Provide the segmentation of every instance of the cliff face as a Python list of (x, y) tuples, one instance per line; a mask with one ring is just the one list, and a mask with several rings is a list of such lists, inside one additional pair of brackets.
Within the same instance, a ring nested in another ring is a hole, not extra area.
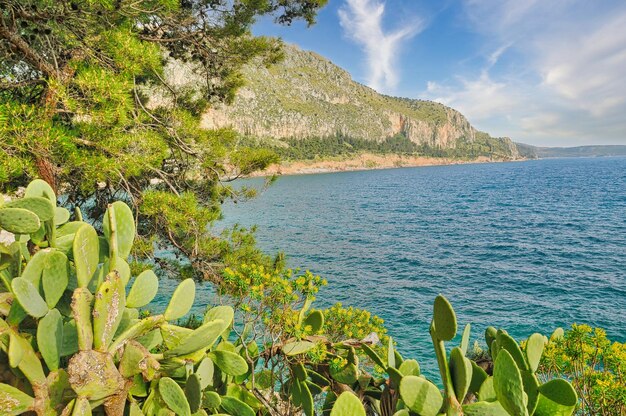
[(240, 89), (232, 106), (218, 105), (211, 108), (203, 115), (202, 124), (205, 128), (231, 127), (242, 134), (269, 139), (321, 137), (333, 136), (339, 133), (347, 136), (377, 141), (402, 133), (412, 142), (442, 149), (455, 148), (461, 143), (474, 142), (478, 137), (499, 142), (496, 147), (509, 149), (510, 153), (498, 155), (509, 158), (519, 158), (516, 145), (507, 138), (493, 139), (483, 133), (476, 131), (462, 114), (455, 110), (435, 102), (386, 96), (352, 80), (349, 74), (326, 59), (312, 52), (303, 51), (294, 46), (285, 45), (285, 61), (271, 67), (249, 66), (243, 70), (247, 85)]

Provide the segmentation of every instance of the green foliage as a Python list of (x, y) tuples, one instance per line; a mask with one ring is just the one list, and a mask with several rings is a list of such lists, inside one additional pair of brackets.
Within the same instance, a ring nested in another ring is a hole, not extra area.
[(349, 156), (364, 152), (387, 154), (412, 154), (416, 153), (418, 149), (417, 145), (409, 140), (403, 135), (399, 135), (391, 137), (379, 142), (360, 138), (348, 137), (341, 135), (332, 137), (297, 139), (284, 139), (286, 146), (277, 146), (272, 148), (283, 160), (305, 160), (328, 157), (343, 156)]
[(356, 396), (348, 392), (343, 392), (337, 399), (329, 416), (365, 416), (365, 410)]
[[(354, 325), (354, 336), (360, 336), (377, 325), (385, 333), (378, 318), (336, 306), (328, 314), (311, 308), (320, 287), (327, 283), (318, 276), (255, 264), (223, 269), (217, 293), (235, 306), (238, 316), (230, 306), (219, 306), (208, 310), (203, 317), (182, 321), (193, 328), (177, 324), (192, 309), (196, 285), (193, 279), (183, 280), (174, 291), (163, 314), (140, 313), (137, 307), (146, 306), (158, 293), (158, 279), (150, 269), (134, 268), (138, 274), (132, 272), (128, 262), (135, 236), (132, 211), (120, 201), (110, 204), (104, 214), (104, 235), (100, 237), (92, 226), (79, 220), (56, 225), (54, 194), (44, 182), (35, 182), (27, 189), (31, 196), (15, 202), (45, 225), (44, 233), (21, 234), (10, 247), (2, 246), (2, 253), (16, 253), (1, 257), (0, 272), (4, 289), (0, 311), (0, 367), (9, 369), (1, 374), (0, 386), (7, 397), (6, 414), (33, 412), (40, 415), (101, 413), (112, 414), (191, 414), (196, 411), (251, 415), (264, 408), (277, 406), (314, 415), (315, 397), (325, 394), (333, 383), (356, 384), (360, 363), (356, 350), (348, 343), (333, 341), (324, 333), (327, 322), (339, 338), (341, 327)], [(28, 204), (36, 197), (45, 199), (52, 209), (42, 209), (40, 203)], [(356, 323), (365, 316), (370, 327)], [(0, 211), (15, 209), (0, 206)], [(59, 246), (60, 238), (69, 241)]]
[(458, 140), (454, 147), (446, 148), (433, 147), (427, 144), (418, 144), (411, 141), (402, 133), (379, 141), (363, 138), (347, 136), (340, 134), (328, 137), (291, 138), (283, 139), (275, 144), (267, 144), (262, 141), (249, 138), (241, 140), (245, 144), (258, 147), (262, 149), (268, 147), (285, 161), (312, 160), (320, 158), (343, 157), (350, 157), (364, 153), (409, 155), (431, 157), (442, 157), (465, 160), (471, 160), (480, 157), (487, 157), (510, 158), (511, 150), (505, 141), (498, 138), (493, 138), (484, 133), (478, 132), (474, 141), (463, 139)]
[[(522, 416), (558, 414), (563, 415), (572, 415), (577, 401), (576, 393), (568, 382), (562, 379), (555, 379), (541, 385), (534, 372), (528, 369), (527, 358), (521, 351), (519, 344), (502, 329), (494, 333), (488, 329), (486, 338), (494, 343), (495, 361), (491, 377), (476, 364), (470, 361), (463, 352), (467, 345), (469, 337), (469, 326), (464, 332), (460, 347), (453, 348), (449, 356), (444, 341), (453, 339), (457, 332), (457, 319), (451, 305), (445, 297), (440, 295), (435, 299), (430, 332), (443, 384), (443, 395), (435, 384), (419, 374), (419, 365), (411, 360), (404, 360), (395, 350), (391, 341), (389, 343), (386, 363), (366, 342), (360, 343), (360, 349), (382, 368), (387, 377), (377, 378), (359, 368), (354, 379), (341, 381), (330, 372), (335, 380), (349, 385), (358, 396), (365, 397), (361, 406), (376, 414), (387, 416), (402, 414), (437, 415), (443, 413), (447, 415), (471, 415)], [(535, 359), (539, 353), (535, 348), (529, 355)], [(350, 353), (345, 359), (350, 365)]]
[[(193, 329), (171, 323), (189, 313), (195, 297), (195, 281), (190, 279), (183, 280), (175, 290), (164, 313), (157, 315), (141, 313), (135, 308), (147, 305), (158, 292), (158, 280), (152, 270), (141, 270), (138, 276), (125, 279), (121, 275), (130, 273), (127, 261), (135, 235), (129, 208), (119, 201), (110, 205), (104, 214), (107, 219), (104, 236), (99, 237), (89, 224), (73, 221), (72, 226), (55, 224), (49, 210), (42, 210), (39, 204), (28, 204), (31, 196), (18, 201), (48, 227), (37, 245), (29, 234), (22, 234), (10, 247), (2, 246), (1, 253), (10, 253), (15, 246), (17, 255), (1, 256), (0, 271), (3, 284), (0, 330), (0, 366), (7, 369), (0, 376), (3, 415), (34, 412), (40, 415), (102, 413), (118, 415), (126, 411), (132, 414), (190, 414), (199, 411), (254, 415), (277, 384), (262, 384), (261, 356), (266, 365), (278, 366), (273, 374), (284, 388), (300, 395), (299, 402), (282, 404), (314, 414), (314, 399), (328, 384), (328, 369), (324, 375), (314, 371), (328, 356), (344, 359), (356, 374), (358, 362), (353, 349), (346, 354), (323, 335), (325, 318), (321, 311), (310, 309), (316, 292), (326, 282), (310, 273), (297, 274), (279, 269), (266, 269), (259, 265), (224, 270), (222, 285), (218, 286), (221, 296), (232, 297), (243, 321), (243, 332), (235, 325), (235, 311), (227, 305), (209, 309)], [(48, 187), (35, 182), (29, 189), (30, 193), (53, 196)], [(56, 237), (69, 231), (70, 243), (58, 248)], [(292, 365), (300, 367), (299, 378), (293, 379), (289, 370)], [(14, 209), (0, 206), (0, 211)], [(257, 340), (264, 346), (260, 351)]]
[[(274, 151), (241, 147), (228, 130), (209, 131), (201, 127), (201, 115), (209, 105), (231, 101), (243, 81), (239, 70), (253, 59), (261, 65), (275, 62), (282, 57), (280, 40), (252, 35), (250, 29), (259, 16), (273, 15), (279, 23), (288, 24), (300, 18), (311, 24), (318, 9), (324, 5), (326, 0), (277, 0), (237, 2), (207, 1), (140, 0), (134, 2), (88, 1), (8, 0), (1, 5), (0, 20), (0, 188), (4, 194), (39, 176), (56, 190), (61, 189), (67, 204), (80, 205), (89, 223), (98, 223), (108, 204), (119, 198), (133, 206), (140, 242), (135, 253), (152, 262), (155, 247), (174, 251), (180, 262), (161, 259), (162, 270), (178, 276), (182, 271), (196, 278), (215, 279), (229, 255), (235, 260), (250, 254), (255, 261), (261, 256), (248, 246), (235, 248), (211, 234), (211, 226), (220, 216), (220, 203), (227, 198), (242, 199), (248, 196), (230, 187), (226, 182), (262, 169), (277, 160)], [(4, 228), (28, 234), (37, 226), (35, 217), (21, 211), (5, 211), (0, 219)], [(189, 69), (203, 81), (194, 94), (179, 87), (171, 76), (173, 67)], [(189, 219), (184, 228), (171, 207), (183, 206)], [(129, 245), (119, 241), (121, 253), (126, 254)]]
[(506, 159), (510, 158), (512, 150), (510, 142), (501, 138), (494, 138), (483, 132), (476, 132), (475, 137), (472, 141), (467, 137), (458, 139), (453, 147), (447, 148), (437, 148), (427, 145), (419, 145), (417, 152), (422, 155), (436, 157), (444, 157), (465, 160), (472, 160), (480, 157)]
[[(188, 401), (180, 385), (186, 385), (187, 374), (193, 373), (194, 365), (211, 358), (225, 374), (244, 374), (248, 369), (248, 363), (235, 352), (223, 351), (211, 352), (216, 340), (223, 335), (222, 344), (227, 345), (234, 314), (225, 307), (210, 313), (200, 327), (175, 341), (156, 347), (169, 337), (168, 333), (188, 330), (168, 323), (168, 319), (176, 319), (187, 313), (193, 301), (195, 284), (192, 280), (183, 281), (173, 295), (171, 305), (164, 314), (139, 318), (139, 311), (126, 303), (127, 280), (123, 280), (111, 260), (117, 258), (117, 264), (125, 264), (126, 254), (118, 250), (129, 252), (134, 238), (134, 227), (126, 224), (128, 207), (120, 203), (110, 204), (107, 213), (109, 221), (104, 241), (110, 249), (102, 252), (98, 237), (91, 238), (92, 227), (84, 223), (75, 228), (74, 242), (65, 249), (56, 248), (55, 232), (60, 230), (48, 212), (28, 203), (32, 196), (18, 201), (27, 209), (48, 225), (41, 247), (33, 246), (35, 255), (29, 255), (27, 246), (34, 243), (26, 233), (11, 245), (20, 247), (18, 256), (2, 258), (1, 269), (4, 291), (3, 302), (10, 305), (0, 322), (0, 364), (12, 370), (2, 374), (3, 414), (20, 414), (31, 411), (41, 415), (58, 414), (64, 409), (101, 408), (108, 414), (122, 414), (126, 406), (137, 405), (148, 415), (165, 408), (178, 414), (191, 414)], [(151, 271), (144, 271), (133, 281), (128, 297), (145, 306), (156, 293), (157, 279)], [(48, 188), (31, 186), (29, 191), (47, 194)], [(162, 335), (155, 345), (148, 335), (156, 332)], [(36, 334), (31, 333), (32, 324), (22, 311), (34, 319)], [(66, 272), (68, 267), (75, 281), (69, 283)], [(45, 282), (50, 271), (55, 271), (47, 287)], [(202, 399), (196, 395), (193, 401), (195, 408)], [(11, 385), (21, 386), (19, 390), (12, 389)], [(68, 264), (66, 254), (74, 261)], [(160, 380), (157, 387), (150, 382)], [(150, 353), (155, 347), (160, 353)]]
[(556, 374), (563, 375), (570, 379), (573, 387), (580, 398), (576, 413), (582, 415), (621, 415), (626, 413), (626, 344), (610, 341), (607, 337), (605, 331), (599, 328), (592, 328), (587, 325), (580, 325), (574, 324), (570, 329), (552, 337), (545, 347), (538, 372), (542, 378), (549, 378)]
[(382, 345), (386, 345), (388, 342), (387, 330), (384, 326), (384, 321), (380, 318), (370, 313), (369, 311), (352, 307), (345, 307), (340, 303), (338, 303), (323, 311), (326, 321), (325, 331), (328, 337), (334, 341), (339, 341), (345, 337), (356, 339), (362, 339), (373, 333), (377, 334), (380, 339)]

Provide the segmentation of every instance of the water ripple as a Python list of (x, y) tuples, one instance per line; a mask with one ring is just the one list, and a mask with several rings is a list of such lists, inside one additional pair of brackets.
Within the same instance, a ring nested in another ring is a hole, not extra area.
[[(578, 322), (604, 327), (613, 339), (626, 341), (626, 226), (626, 158), (599, 158), (531, 161), (520, 163), (461, 165), (285, 177), (251, 203), (226, 206), (224, 224), (259, 225), (258, 239), (262, 248), (270, 252), (284, 249), (292, 266), (308, 268), (330, 280), (318, 298), (323, 307), (338, 301), (369, 309), (384, 318), (390, 332), (398, 342), (402, 352), (417, 357), (426, 369), (432, 371), (434, 367), (428, 333), (433, 297), (442, 292), (452, 301), (461, 324), (471, 322), (474, 328), (473, 339), (481, 340), (486, 324), (505, 327), (516, 337), (523, 338), (536, 331), (547, 333), (555, 327)], [(199, 297), (210, 295), (209, 288), (199, 291)]]

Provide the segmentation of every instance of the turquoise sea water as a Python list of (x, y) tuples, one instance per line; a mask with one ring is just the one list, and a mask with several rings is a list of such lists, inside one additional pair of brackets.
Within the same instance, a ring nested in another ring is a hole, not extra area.
[(433, 300), (439, 292), (448, 297), (456, 310), (460, 325), (473, 323), (473, 339), (483, 340), (484, 328), (489, 324), (506, 329), (519, 340), (537, 331), (548, 334), (556, 327), (578, 322), (603, 327), (613, 339), (626, 342), (626, 158), (588, 158), (395, 169), (284, 177), (253, 201), (226, 206), (224, 224), (259, 225), (258, 242), (267, 253), (282, 250), (287, 254), (290, 266), (306, 268), (328, 279), (329, 285), (320, 292), (318, 307), (338, 302), (368, 309), (382, 317), (403, 354), (416, 357), (428, 370), (435, 366), (428, 332)]

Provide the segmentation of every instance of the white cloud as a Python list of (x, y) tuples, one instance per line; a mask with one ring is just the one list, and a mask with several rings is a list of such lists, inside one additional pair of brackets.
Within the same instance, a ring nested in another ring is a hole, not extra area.
[(626, 77), (624, 76), (626, 67), (626, 10), (609, 19), (600, 26), (589, 32), (569, 34), (566, 38), (553, 36), (536, 45), (539, 67), (546, 85), (565, 98), (569, 99), (573, 104), (597, 117), (609, 115), (614, 111), (623, 111), (626, 100)]
[(489, 67), (490, 68), (494, 66), (498, 61), (503, 54), (511, 47), (512, 43), (508, 43), (506, 44), (501, 46), (489, 55), (488, 59)]
[(494, 81), (485, 70), (480, 76), (474, 79), (469, 79), (458, 77), (454, 86), (447, 85), (434, 82), (429, 82), (427, 86), (426, 95), (431, 99), (442, 103), (458, 110), (474, 122), (479, 122), (497, 116), (504, 116), (518, 105), (521, 99), (511, 86), (503, 82)]
[(339, 11), (340, 23), (349, 38), (361, 45), (366, 55), (368, 70), (367, 84), (376, 90), (389, 92), (398, 84), (398, 76), (396, 62), (402, 43), (410, 39), (423, 29), (423, 22), (417, 19), (412, 23), (387, 32), (383, 27), (383, 19), (385, 11), (385, 3), (378, 0), (347, 0)]
[[(429, 84), (425, 95), (463, 110), (478, 127), (497, 134), (507, 134), (518, 140), (539, 144), (562, 145), (588, 143), (626, 143), (626, 75), (626, 3), (618, 1), (588, 2), (581, 0), (520, 1), (516, 0), (465, 0), (465, 14), (471, 30), (483, 36), (483, 48), (492, 52), (485, 54), (483, 67), (475, 77), (459, 76)], [(500, 61), (506, 61), (507, 65), (495, 66)], [(507, 60), (508, 55), (515, 56), (515, 60)]]

